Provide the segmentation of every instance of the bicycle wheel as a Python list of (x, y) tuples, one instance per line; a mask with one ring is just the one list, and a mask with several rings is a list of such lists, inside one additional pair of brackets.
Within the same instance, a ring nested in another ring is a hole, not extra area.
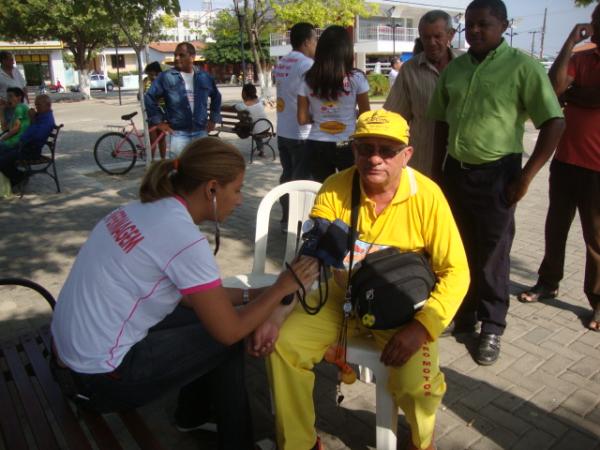
[(110, 132), (101, 136), (96, 142), (94, 149), (94, 158), (99, 167), (105, 172), (112, 175), (117, 175), (124, 174), (131, 170), (135, 163), (137, 158), (136, 148), (130, 139), (125, 134), (116, 132)]

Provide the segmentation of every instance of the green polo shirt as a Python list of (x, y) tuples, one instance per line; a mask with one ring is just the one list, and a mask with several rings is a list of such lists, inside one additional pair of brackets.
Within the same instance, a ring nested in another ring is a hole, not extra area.
[(20, 103), (15, 107), (11, 121), (9, 127), (13, 126), (15, 120), (20, 120), (20, 126), (19, 130), (16, 134), (9, 138), (4, 141), (7, 144), (13, 146), (18, 144), (20, 137), (30, 124), (30, 120), (28, 112), (29, 110), (28, 106), (22, 103)]
[(449, 123), (448, 153), (457, 160), (471, 164), (479, 164), (494, 161), (508, 154), (523, 152), (524, 123), (530, 117), (537, 129), (549, 119), (563, 117), (562, 111), (548, 77), (541, 64), (520, 51), (511, 47), (503, 40), (500, 46), (490, 52), (481, 63), (468, 53), (453, 59), (441, 74), (427, 111), (428, 118)]

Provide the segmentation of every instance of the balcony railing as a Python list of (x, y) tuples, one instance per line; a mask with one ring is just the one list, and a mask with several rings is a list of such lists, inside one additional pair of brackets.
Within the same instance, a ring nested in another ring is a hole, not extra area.
[(392, 41), (394, 40), (400, 42), (400, 41), (413, 42), (418, 35), (418, 30), (415, 28), (409, 28), (398, 26), (395, 27), (395, 34), (392, 26), (382, 25), (368, 25), (359, 27), (359, 32), (358, 41)]
[[(359, 31), (358, 41), (393, 41), (394, 37), (393, 27), (385, 25), (367, 25), (365, 26), (360, 26)], [(418, 35), (418, 31), (417, 28), (408, 28), (399, 26), (395, 26), (395, 40), (399, 42), (404, 41), (409, 42), (413, 42)], [(290, 31), (283, 33), (270, 33), (270, 47), (290, 45)], [(322, 31), (321, 29), (317, 29), (317, 36), (320, 36)]]

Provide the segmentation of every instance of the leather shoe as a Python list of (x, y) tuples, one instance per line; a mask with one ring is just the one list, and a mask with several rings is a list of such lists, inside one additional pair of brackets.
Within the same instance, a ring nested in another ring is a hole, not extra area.
[(497, 360), (500, 354), (500, 335), (489, 333), (481, 333), (478, 347), (475, 356), (475, 360), (479, 365), (488, 366), (494, 364)]

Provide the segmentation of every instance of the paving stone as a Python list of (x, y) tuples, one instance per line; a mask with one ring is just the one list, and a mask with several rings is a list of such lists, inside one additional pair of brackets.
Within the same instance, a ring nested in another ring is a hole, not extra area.
[(464, 397), (459, 402), (470, 408), (476, 411), (480, 409), (484, 406), (490, 403), (495, 399), (502, 395), (502, 391), (497, 388), (486, 383), (483, 383), (469, 393), (471, 395)]
[[(492, 403), (497, 406), (509, 412), (514, 411), (528, 401), (533, 395), (532, 393), (521, 388), (517, 386), (512, 386), (511, 388), (502, 392), (498, 397), (494, 399)], [(540, 387), (540, 391), (544, 388)]]
[(553, 355), (550, 359), (542, 363), (539, 369), (544, 371), (550, 374), (557, 375), (562, 373), (569, 368), (574, 364), (573, 360), (567, 358), (560, 355)]
[(477, 369), (478, 365), (468, 353), (452, 362), (449, 366), (451, 368), (462, 374), (468, 374), (470, 370)]
[[(544, 386), (542, 390), (534, 395), (530, 399), (530, 403), (548, 412), (551, 412), (559, 406), (569, 395), (569, 394), (562, 392), (547, 385), (548, 384), (543, 382), (540, 384)], [(573, 392), (575, 389), (573, 387)]]
[(525, 403), (514, 412), (517, 416), (522, 418), (541, 430), (557, 438), (561, 437), (569, 428), (550, 412), (543, 410), (536, 406), (530, 403)]
[[(503, 449), (511, 448), (514, 443), (518, 440), (518, 436), (511, 431), (502, 427), (498, 426), (486, 434), (485, 438), (482, 441), (491, 441), (496, 445)], [(478, 447), (484, 450), (485, 450), (485, 447)], [(478, 446), (481, 441), (477, 442)]]
[(539, 326), (534, 329), (528, 333), (521, 338), (533, 344), (538, 344), (543, 341), (547, 339), (554, 334), (554, 331), (547, 328), (541, 327), (543, 326)]
[(549, 448), (555, 440), (554, 437), (549, 434), (537, 429), (533, 429), (528, 431), (525, 435), (520, 438), (512, 448), (514, 450), (545, 450)]
[(589, 345), (577, 341), (572, 343), (569, 347), (571, 349), (578, 352), (595, 359), (600, 361), (600, 355), (597, 349)]
[(498, 374), (498, 376), (507, 380), (514, 384), (519, 386), (524, 389), (532, 393), (538, 392), (541, 387), (539, 381), (535, 380), (535, 376), (527, 376), (522, 373), (511, 368), (510, 368)]
[(459, 427), (451, 431), (441, 438), (436, 440), (438, 448), (446, 450), (463, 450), (468, 448), (482, 437), (477, 431), (467, 427)]
[(578, 389), (561, 404), (561, 406), (583, 417), (589, 413), (597, 406), (600, 401), (600, 397), (587, 390), (582, 389)]
[(554, 354), (550, 351), (538, 345), (529, 343), (529, 342), (523, 340), (519, 340), (512, 343), (516, 346), (521, 349), (527, 353), (530, 353), (542, 357), (540, 358), (547, 360)]
[(505, 411), (495, 405), (489, 404), (480, 410), (479, 412), (490, 420), (495, 424), (510, 430), (519, 436), (523, 434), (533, 427), (530, 424), (508, 412)]
[(598, 439), (595, 439), (589, 436), (574, 430), (570, 430), (551, 448), (558, 450), (566, 449), (571, 450), (588, 450), (597, 448), (598, 444)]
[(597, 349), (600, 348), (600, 333), (591, 330), (587, 330), (578, 340), (578, 342), (588, 345)]
[(510, 367), (514, 370), (520, 372), (525, 375), (529, 374), (536, 370), (545, 360), (540, 357), (536, 355), (530, 354), (525, 354), (520, 358), (516, 359)]
[(554, 354), (558, 354), (565, 358), (575, 361), (579, 360), (585, 357), (585, 355), (574, 350), (560, 343), (553, 341), (549, 340), (541, 343), (539, 346), (550, 351)]
[(559, 376), (559, 378), (570, 382), (580, 387), (588, 390), (596, 394), (596, 395), (600, 395), (600, 384), (594, 383), (578, 374), (574, 372), (568, 370)]
[[(569, 370), (578, 374), (586, 378), (590, 378), (594, 375), (600, 371), (600, 358), (584, 358), (569, 367)], [(600, 357), (600, 351), (597, 350), (599, 354)]]

